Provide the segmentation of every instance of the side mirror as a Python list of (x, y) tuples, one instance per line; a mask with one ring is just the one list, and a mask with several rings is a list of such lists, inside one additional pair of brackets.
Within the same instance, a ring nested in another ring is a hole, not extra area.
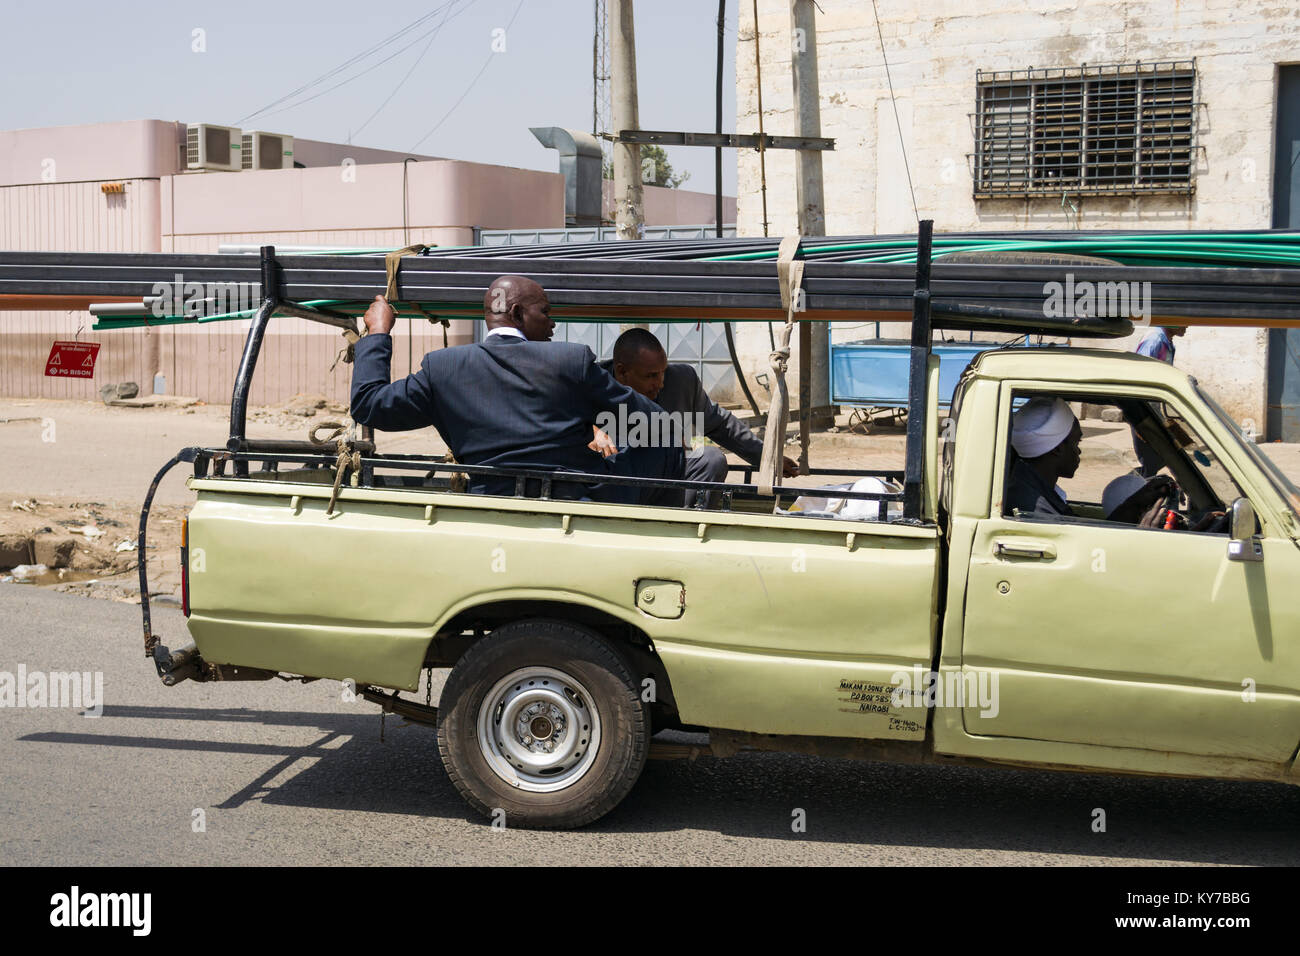
[(1256, 535), (1257, 521), (1253, 507), (1247, 498), (1242, 497), (1235, 500), (1231, 505), (1230, 522), (1230, 538), (1228, 548), (1229, 560), (1249, 562), (1261, 562), (1263, 558), (1262, 544)]

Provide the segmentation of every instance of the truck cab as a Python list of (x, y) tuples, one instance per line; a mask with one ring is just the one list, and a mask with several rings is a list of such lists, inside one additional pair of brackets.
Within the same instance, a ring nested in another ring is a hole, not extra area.
[[(986, 353), (971, 365), (954, 404), (955, 426), (943, 454), (943, 502), (949, 563), (939, 671), (954, 679), (985, 671), (999, 682), (1001, 707), (994, 714), (969, 706), (939, 711), (934, 726), (935, 750), (991, 760), (1126, 770), (1276, 779), (1293, 771), (1300, 724), (1300, 604), (1286, 596), (1300, 576), (1296, 490), (1252, 444), (1241, 439), (1250, 427), (1232, 421), (1190, 376), (1154, 359), (1111, 351), (1042, 349), (1029, 354), (1008, 350)], [(1072, 515), (1008, 514), (1003, 504), (1010, 472), (1012, 414), (1020, 402), (1041, 395), (1116, 409), (1159, 454), (1194, 516), (1221, 511), (1225, 517), (1202, 532), (1145, 528), (1106, 520), (1097, 496), (1070, 497)]]

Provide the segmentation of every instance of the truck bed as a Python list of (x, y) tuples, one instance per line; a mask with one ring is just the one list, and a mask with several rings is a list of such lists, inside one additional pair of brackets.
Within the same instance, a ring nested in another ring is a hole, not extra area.
[(342, 488), (334, 515), (325, 514), (332, 487), (321, 482), (253, 477), (189, 479), (198, 500), (188, 522), (190, 631), (204, 660), (414, 691), (435, 639), (453, 636), (492, 606), (533, 607), (541, 615), (586, 614), (639, 635), (663, 661), (683, 723), (750, 731), (919, 740), (924, 724), (897, 720), (879, 698), (897, 670), (929, 665), (934, 655), (939, 536), (935, 527), (777, 515), (468, 495), (421, 488)]

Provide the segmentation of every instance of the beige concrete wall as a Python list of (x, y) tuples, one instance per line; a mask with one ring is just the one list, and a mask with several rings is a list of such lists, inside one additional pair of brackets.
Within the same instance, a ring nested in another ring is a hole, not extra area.
[[(822, 134), (837, 139), (836, 149), (823, 155), (827, 230), (831, 234), (913, 232), (916, 223), (899, 141), (901, 126), (921, 218), (933, 218), (939, 231), (992, 229), (1101, 228), (1217, 229), (1262, 228), (1270, 225), (1276, 65), (1300, 61), (1300, 5), (1288, 0), (1035, 0), (939, 0), (922, 6), (903, 0), (878, 0), (883, 36), (897, 99), (898, 121), (891, 102), (871, 3), (823, 4), (817, 22)], [(987, 201), (973, 200), (971, 166), (976, 71), (1054, 67), (1196, 58), (1200, 107), (1196, 195), (1131, 198), (1045, 198)], [(1201, 377), (1237, 417), (1265, 420), (1264, 337), (1258, 330), (1196, 329), (1180, 344), (1178, 364)], [(793, 134), (789, 0), (758, 0), (765, 131)], [(750, 4), (741, 4), (736, 53), (738, 131), (757, 130), (754, 25)], [(766, 153), (767, 202), (772, 236), (795, 230), (794, 156), (789, 150)], [(753, 151), (739, 151), (738, 228), (741, 235), (762, 235), (759, 160)], [(767, 332), (749, 327), (740, 334), (747, 365), (766, 368)]]

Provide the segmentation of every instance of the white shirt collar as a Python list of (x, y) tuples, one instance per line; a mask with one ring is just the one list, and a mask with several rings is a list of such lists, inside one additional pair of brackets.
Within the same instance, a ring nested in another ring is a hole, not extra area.
[(526, 337), (522, 331), (513, 327), (507, 326), (500, 326), (488, 331), (484, 337), (484, 341), (495, 335), (513, 336), (526, 340)]

